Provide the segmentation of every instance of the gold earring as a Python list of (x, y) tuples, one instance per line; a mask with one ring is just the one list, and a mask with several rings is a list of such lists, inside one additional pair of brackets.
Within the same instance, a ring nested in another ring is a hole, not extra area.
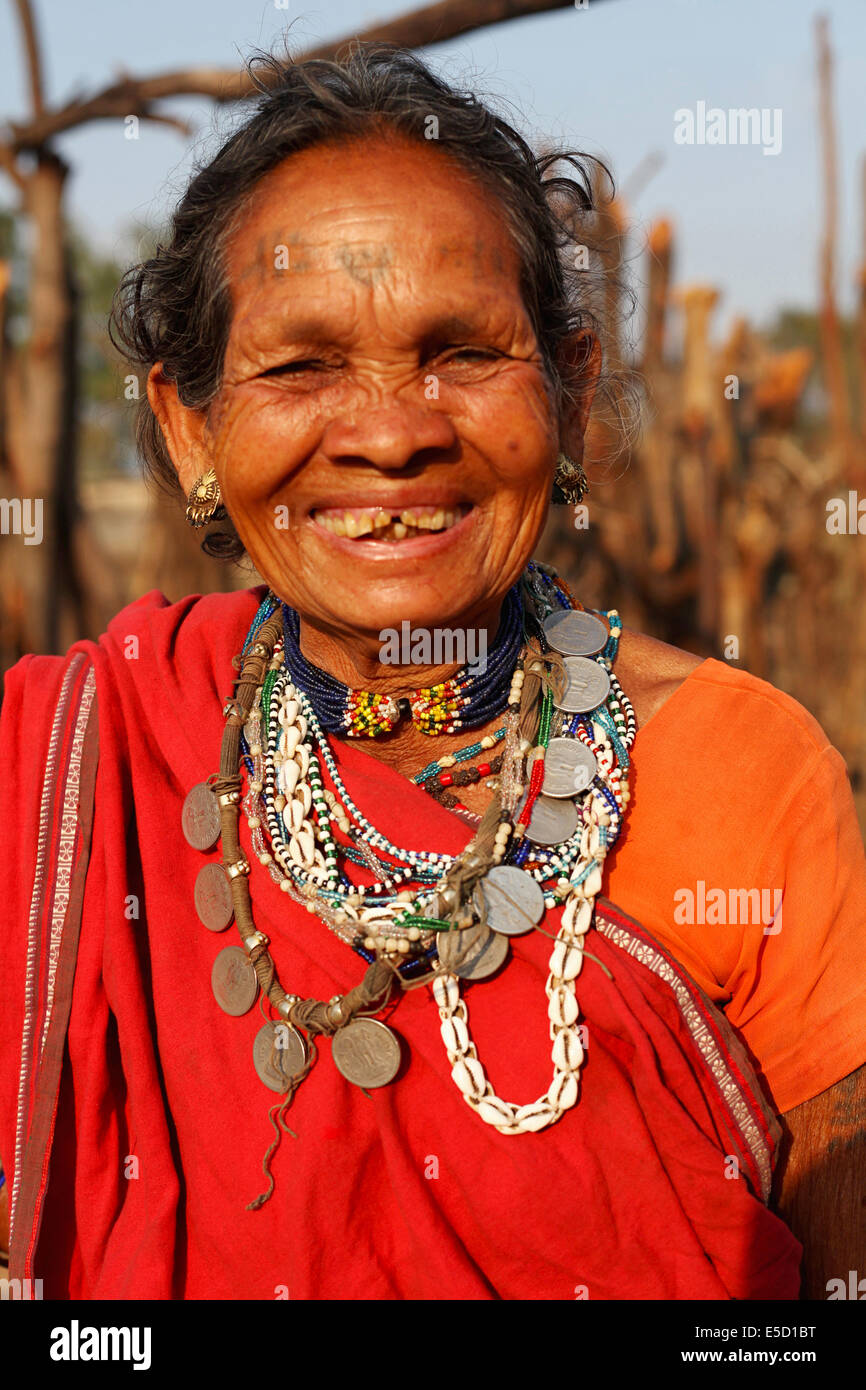
[(558, 456), (554, 480), (552, 499), (554, 503), (573, 505), (578, 505), (589, 491), (588, 480), (581, 461), (574, 461), (562, 451)]
[(186, 519), (192, 527), (199, 528), (206, 525), (212, 520), (227, 516), (225, 507), (222, 503), (219, 485), (215, 472), (212, 468), (196, 480), (187, 498)]

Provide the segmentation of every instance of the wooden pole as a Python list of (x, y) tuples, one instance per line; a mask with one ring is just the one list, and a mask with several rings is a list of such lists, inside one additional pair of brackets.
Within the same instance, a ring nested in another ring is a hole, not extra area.
[(669, 307), (673, 245), (673, 230), (670, 221), (661, 218), (651, 226), (648, 241), (648, 290), (647, 317), (642, 358), (642, 372), (646, 393), (647, 419), (643, 441), (638, 454), (640, 470), (645, 490), (645, 504), (652, 535), (652, 548), (649, 555), (649, 565), (654, 573), (662, 574), (673, 570), (680, 544), (674, 494), (672, 401), (674, 396), (672, 374), (665, 361), (665, 342)]
[(715, 464), (711, 447), (721, 385), (714, 377), (709, 329), (710, 317), (719, 297), (716, 289), (700, 285), (682, 289), (677, 296), (685, 315), (682, 381), (680, 487), (690, 548), (698, 561), (698, 626), (703, 643), (712, 650), (717, 640), (719, 613), (719, 523)]
[(816, 34), (819, 122), (821, 142), (824, 198), (824, 221), (820, 255), (820, 328), (831, 440), (842, 456), (846, 472), (852, 467), (851, 430), (850, 410), (841, 333), (835, 295), (835, 265), (838, 212), (838, 188), (835, 126), (833, 108), (833, 63), (826, 15), (816, 18)]
[(23, 401), (26, 445), (23, 457), (17, 459), (17, 495), (42, 511), (42, 543), (30, 545), (17, 536), (20, 565), (19, 571), (27, 606), (27, 637), (30, 651), (43, 652), (55, 650), (58, 630), (57, 553), (60, 537), (57, 514), (57, 479), (63, 434), (65, 379), (65, 346), (71, 311), (67, 281), (62, 204), (66, 167), (57, 156), (42, 150), (25, 189), (25, 210), (33, 225), (34, 247), (31, 262), (29, 307), (30, 333), (24, 356)]
[(861, 219), (861, 255), (857, 278), (858, 295), (856, 329), (858, 397), (858, 418), (861, 448), (866, 448), (866, 156), (861, 161), (860, 197)]

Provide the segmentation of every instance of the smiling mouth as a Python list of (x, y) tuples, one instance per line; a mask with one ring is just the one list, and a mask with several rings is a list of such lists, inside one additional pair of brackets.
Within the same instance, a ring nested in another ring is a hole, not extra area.
[(468, 503), (449, 508), (426, 505), (409, 507), (395, 512), (381, 507), (359, 508), (329, 508), (313, 510), (311, 517), (316, 524), (336, 535), (354, 540), (397, 541), (443, 532), (458, 524), (472, 510)]

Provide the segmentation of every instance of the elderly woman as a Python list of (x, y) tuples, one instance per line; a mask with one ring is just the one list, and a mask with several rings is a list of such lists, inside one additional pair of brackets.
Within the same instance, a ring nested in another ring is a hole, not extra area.
[(138, 438), (150, 470), (179, 481), (193, 526), (224, 519), (229, 554), (249, 556), (264, 585), (170, 603), (155, 590), (121, 611), (98, 642), (79, 641), (65, 657), (26, 657), (7, 674), (1, 731), (6, 847), (0, 1145), (12, 1191), (12, 1274), (43, 1279), (45, 1295), (94, 1299), (795, 1298), (803, 1240), (814, 1266), (848, 1271), (857, 1202), (853, 1146), (824, 1177), (850, 1196), (850, 1220), (829, 1224), (816, 1175), (853, 1102), (866, 1058), (866, 869), (843, 761), (805, 709), (760, 679), (629, 631), (615, 609), (591, 612), (533, 555), (551, 499), (581, 499), (583, 434), (602, 363), (572, 261), (590, 203), (584, 165), (573, 158), (558, 179), (509, 125), (406, 53), (376, 46), (327, 62), (273, 63), (255, 112), (189, 184), (165, 245), (127, 278), (117, 323), (130, 354), (149, 369)]

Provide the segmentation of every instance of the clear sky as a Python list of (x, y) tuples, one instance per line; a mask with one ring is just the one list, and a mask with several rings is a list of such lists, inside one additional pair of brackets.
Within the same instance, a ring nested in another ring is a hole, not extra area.
[[(652, 178), (629, 201), (635, 274), (639, 276), (641, 240), (655, 216), (671, 216), (677, 228), (676, 280), (710, 282), (722, 291), (719, 327), (735, 312), (764, 323), (782, 306), (813, 307), (816, 294), (821, 195), (814, 52), (814, 19), (819, 8), (829, 16), (836, 63), (836, 104), (841, 192), (838, 291), (844, 309), (853, 307), (856, 266), (862, 254), (861, 164), (866, 148), (866, 3), (860, 0), (658, 0), (588, 0), (585, 10), (570, 8), (489, 28), (426, 51), (430, 60), (447, 74), (516, 103), (525, 132), (534, 138), (550, 136), (606, 158), (626, 191), (630, 177), (650, 156), (661, 161)], [(236, 66), (250, 46), (269, 46), (290, 22), (298, 51), (308, 42), (346, 35), (412, 7), (393, 0), (289, 0), (289, 9), (261, 0), (34, 0), (42, 41), (49, 104), (100, 88), (123, 69), (142, 76), (194, 64)], [(100, 247), (125, 255), (125, 231), (133, 221), (161, 222), (185, 180), (191, 143), (167, 127), (142, 123), (138, 141), (125, 139), (121, 121), (89, 125), (57, 142), (72, 167), (69, 206), (73, 217)], [(677, 110), (754, 107), (781, 112), (781, 151), (767, 156), (760, 144), (678, 144), (674, 138)], [(0, 120), (21, 118), (28, 111), (20, 44), (11, 0), (1, 0), (0, 13)], [(169, 108), (193, 120), (206, 146), (215, 136), (209, 103), (172, 101)], [(0, 203), (13, 202), (10, 181), (0, 172)], [(233, 118), (224, 112), (216, 116), (223, 129)]]

